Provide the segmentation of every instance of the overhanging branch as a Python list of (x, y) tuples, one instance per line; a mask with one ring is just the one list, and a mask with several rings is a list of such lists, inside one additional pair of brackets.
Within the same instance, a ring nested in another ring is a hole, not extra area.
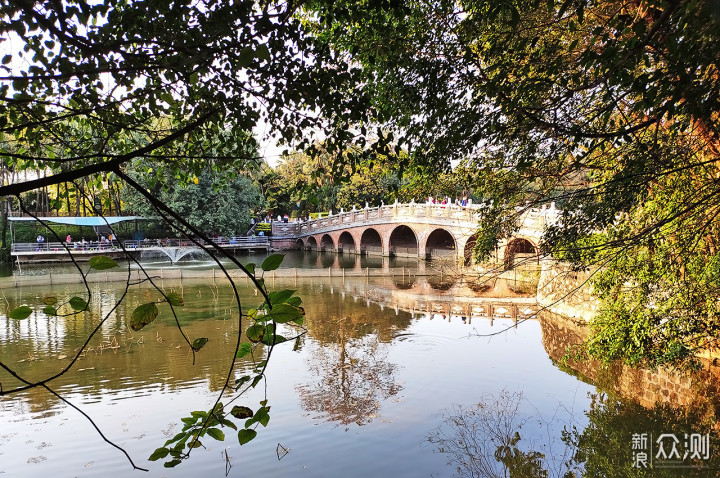
[(37, 179), (4, 186), (0, 186), (0, 197), (12, 195), (17, 196), (23, 193), (45, 187), (65, 182), (69, 182), (98, 173), (115, 171), (120, 165), (134, 158), (145, 155), (182, 137), (199, 127), (220, 111), (215, 107), (193, 122), (161, 139), (129, 153), (124, 154), (108, 161), (93, 164), (76, 169)]

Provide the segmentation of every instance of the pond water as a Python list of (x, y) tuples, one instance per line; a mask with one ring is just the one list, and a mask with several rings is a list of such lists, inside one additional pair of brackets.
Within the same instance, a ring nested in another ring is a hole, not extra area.
[[(297, 268), (332, 269), (336, 270), (345, 269), (364, 269), (399, 268), (403, 267), (424, 273), (428, 270), (432, 271), (433, 267), (430, 263), (416, 259), (401, 257), (384, 257), (376, 255), (337, 254), (333, 252), (297, 251), (286, 251), (283, 265), (283, 269)], [(216, 263), (206, 254), (201, 251), (183, 257), (177, 264), (173, 264), (167, 256), (157, 250), (142, 254), (140, 261), (143, 268), (152, 271), (163, 269), (175, 269), (179, 267), (191, 270), (207, 270), (217, 267)], [(50, 274), (58, 274), (71, 273), (76, 271), (72, 265), (67, 263), (33, 263), (0, 268), (0, 277), (21, 276), (42, 276)], [(237, 259), (243, 263), (253, 262), (259, 265), (268, 253), (247, 253), (238, 255)], [(225, 258), (220, 261), (228, 269), (234, 269), (235, 265)], [(131, 268), (138, 268), (136, 264), (131, 264)], [(84, 264), (80, 263), (81, 267), (86, 268)]]
[[(149, 474), (134, 470), (121, 452), (104, 442), (89, 420), (45, 389), (35, 389), (0, 398), (0, 476), (231, 476), (388, 477), (503, 476), (508, 469), (512, 476), (562, 476), (569, 470), (588, 476), (637, 476), (636, 461), (641, 449), (643, 433), (652, 446), (661, 434), (709, 436), (707, 453), (675, 464), (697, 468), (670, 468), (661, 458), (648, 476), (716, 476), (718, 444), (713, 431), (715, 396), (706, 391), (686, 408), (674, 406), (671, 399), (652, 409), (623, 398), (634, 386), (614, 381), (622, 373), (593, 374), (589, 363), (579, 372), (557, 365), (564, 339), (576, 340), (572, 327), (549, 316), (527, 320), (521, 317), (531, 306), (526, 298), (509, 294), (500, 285), (478, 297), (460, 284), (438, 287), (428, 279), (354, 278), (309, 278), (271, 281), (271, 289), (295, 288), (305, 303), (307, 333), (297, 342), (276, 346), (267, 371), (267, 382), (234, 403), (255, 409), (265, 397), (271, 407), (269, 423), (253, 441), (241, 447), (231, 429), (223, 443), (207, 438), (188, 460), (171, 470), (146, 458), (183, 427), (180, 418), (211, 407), (226, 378), (238, 331), (237, 312), (230, 288), (221, 281), (163, 282), (165, 290), (178, 292), (186, 299), (178, 318), (189, 338), (208, 337), (209, 343), (193, 358), (166, 309), (144, 330), (135, 333), (125, 325), (135, 306), (158, 298), (158, 293), (145, 286), (133, 286), (122, 305), (112, 310), (123, 291), (118, 284), (92, 284), (91, 312), (63, 318), (48, 318), (39, 310), (23, 322), (0, 317), (0, 360), (31, 381), (66, 367), (89, 333), (107, 315), (99, 334), (68, 372), (50, 383), (52, 390), (82, 410), (109, 439), (126, 450), (138, 466), (151, 469)], [(41, 287), (2, 288), (7, 307), (37, 303), (49, 292)], [(60, 298), (84, 294), (80, 286), (59, 286), (52, 292)], [(3, 391), (19, 384), (5, 369), (0, 374)], [(241, 289), (245, 307), (260, 303), (251, 289)], [(252, 364), (241, 360), (234, 375), (243, 376)], [(680, 393), (666, 376), (666, 386)]]

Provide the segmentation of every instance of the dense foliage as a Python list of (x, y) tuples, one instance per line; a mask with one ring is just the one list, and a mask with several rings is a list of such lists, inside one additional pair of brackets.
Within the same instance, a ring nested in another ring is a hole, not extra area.
[[(109, 211), (120, 211), (119, 186), (133, 188), (183, 232), (201, 235), (201, 231), (148, 190), (156, 185), (136, 182), (128, 166), (136, 159), (169, 190), (197, 194), (218, 202), (224, 187), (251, 188), (234, 177), (261, 163), (248, 131), (265, 122), (287, 143), (308, 150), (315, 186), (309, 190), (289, 176), (301, 171), (290, 161), (285, 171), (259, 181), (271, 207), (288, 212), (347, 207), (394, 197), (418, 200), (430, 195), (472, 192), (495, 205), (482, 223), (478, 244), (488, 253), (502, 236), (512, 233), (517, 206), (557, 200), (566, 213), (544, 236), (545, 250), (580, 267), (596, 267), (595, 289), (603, 304), (586, 351), (596, 357), (653, 365), (687, 363), (699, 348), (712, 347), (720, 334), (720, 258), (718, 248), (720, 121), (719, 25), (717, 4), (712, 0), (591, 1), (587, 0), (339, 1), (325, 2), (186, 1), (0, 2), (0, 45), (0, 197), (4, 198), (3, 220), (12, 206), (25, 210), (34, 201), (35, 211), (86, 209), (98, 195)], [(237, 318), (253, 320), (252, 339), (273, 342), (275, 323), (299, 320), (298, 303), (290, 296), (274, 301), (260, 280), (264, 306)], [(216, 407), (188, 419), (185, 431), (156, 452), (175, 464), (198, 439), (227, 417)], [(262, 403), (259, 416), (242, 430), (268, 424)], [(452, 160), (465, 160), (458, 177), (449, 173)], [(142, 322), (157, 315), (150, 305), (138, 313)], [(275, 304), (293, 312), (271, 320)], [(407, 171), (424, 177), (393, 181)], [(90, 301), (88, 297), (71, 308), (80, 313)], [(210, 187), (219, 172), (227, 186)], [(252, 437), (254, 428), (239, 435), (241, 443)], [(29, 308), (14, 315), (20, 321)]]
[[(138, 181), (148, 189), (154, 197), (165, 204), (186, 219), (190, 224), (209, 235), (217, 234), (228, 237), (245, 235), (251, 226), (253, 218), (258, 217), (263, 210), (263, 200), (259, 189), (249, 177), (241, 176), (227, 178), (220, 176), (208, 168), (190, 183), (184, 183), (172, 178), (156, 181), (150, 180), (141, 171), (134, 173), (138, 176)], [(156, 209), (133, 189), (125, 187), (123, 197), (126, 213), (152, 218), (157, 215)]]
[(512, 233), (518, 205), (557, 201), (566, 209), (561, 221), (545, 233), (545, 250), (580, 267), (600, 267), (594, 287), (603, 304), (588, 349), (592, 356), (652, 365), (689, 363), (698, 348), (713, 347), (720, 334), (717, 318), (720, 299), (717, 264), (718, 202), (717, 160), (720, 153), (720, 77), (717, 64), (720, 27), (717, 3), (710, 1), (611, 1), (469, 0), (463, 1), (371, 3), (337, 2), (322, 8), (316, 27), (319, 37), (362, 64), (377, 116), (417, 161), (444, 171), (452, 159), (465, 158), (475, 166), (475, 193), (493, 200), (494, 210), (484, 221), (479, 242), (489, 253), (502, 235)]
[(334, 164), (331, 156), (327, 154), (310, 155), (297, 153), (286, 156), (274, 169), (266, 169), (260, 180), (267, 199), (268, 210), (278, 213), (304, 217), (316, 212), (358, 209), (396, 202), (424, 202), (430, 197), (442, 199), (447, 196), (453, 200), (465, 197), (475, 200), (482, 199), (474, 194), (474, 164), (463, 161), (452, 170), (439, 173), (423, 164), (418, 164), (402, 150), (395, 154), (376, 156), (374, 161), (366, 161), (356, 164), (347, 159), (343, 169), (339, 171), (333, 169)]
[[(20, 2), (0, 0), (0, 188), (4, 234), (7, 215), (12, 207), (31, 215), (60, 210), (82, 214), (100, 198), (105, 213), (122, 212), (119, 190), (129, 187), (150, 202), (168, 227), (213, 244), (204, 234), (219, 217), (193, 217), (192, 205), (208, 199), (219, 213), (225, 201), (247, 202), (254, 192), (247, 181), (238, 178), (260, 164), (254, 139), (247, 133), (259, 124), (266, 125), (287, 143), (311, 144), (310, 133), (328, 137), (326, 148), (332, 155), (356, 136), (349, 124), (363, 119), (368, 108), (358, 80), (358, 69), (336, 59), (331, 50), (307, 33), (306, 27), (295, 17), (299, 5), (281, 2), (231, 1), (108, 1)], [(168, 458), (167, 466), (175, 466), (206, 438), (224, 439), (221, 427), (238, 428), (238, 441), (244, 445), (256, 435), (256, 427), (268, 424), (267, 400), (256, 409), (224, 410), (219, 399), (226, 394), (243, 391), (262, 382), (266, 361), (257, 358), (253, 375), (233, 383), (235, 359), (253, 354), (254, 347), (241, 347), (241, 336), (270, 348), (285, 339), (279, 334), (282, 324), (302, 322), (302, 311), (293, 291), (269, 292), (256, 269), (228, 256), (249, 278), (262, 296), (258, 308), (245, 310), (233, 285), (238, 335), (237, 346), (228, 359), (228, 375), (214, 407), (186, 418), (186, 428), (154, 453), (153, 459)], [(33, 313), (79, 315), (94, 303), (88, 286), (83, 297), (52, 297), (51, 303), (24, 305), (5, 312), (9, 320), (24, 320)], [(151, 324), (161, 312), (157, 304), (167, 303), (180, 328), (174, 308), (182, 305), (182, 297), (170, 297), (157, 287), (158, 298), (139, 307), (127, 318), (134, 330)], [(9, 363), (0, 365), (22, 385), (0, 388), (0, 397), (39, 387), (63, 399), (47, 382), (67, 372), (84, 348), (67, 363), (59, 364), (57, 372), (37, 383), (16, 373)], [(117, 266), (110, 258), (90, 262), (91, 269), (103, 270)], [(206, 341), (185, 337), (193, 354), (199, 353)], [(282, 259), (271, 255), (260, 269), (275, 270)], [(241, 232), (245, 214), (239, 214), (227, 232)], [(371, 141), (362, 153), (372, 155), (372, 144), (386, 150), (381, 141)], [(159, 184), (176, 196), (149, 191)], [(243, 427), (233, 424), (231, 417), (245, 420)], [(102, 328), (102, 320), (86, 343)], [(77, 268), (83, 282), (87, 273)], [(137, 182), (155, 175), (155, 181)], [(215, 256), (228, 254), (215, 248)], [(145, 169), (137, 176), (138, 163)]]

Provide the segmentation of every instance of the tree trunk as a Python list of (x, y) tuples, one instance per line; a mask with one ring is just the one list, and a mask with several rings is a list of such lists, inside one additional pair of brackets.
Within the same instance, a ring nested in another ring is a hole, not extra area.
[(1, 248), (4, 249), (7, 247), (7, 243), (6, 239), (7, 235), (8, 222), (9, 198), (4, 198), (2, 205), (1, 217), (0, 234), (0, 240)]

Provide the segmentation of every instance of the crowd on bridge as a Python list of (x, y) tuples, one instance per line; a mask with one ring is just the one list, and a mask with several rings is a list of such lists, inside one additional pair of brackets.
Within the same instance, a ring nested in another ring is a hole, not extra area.
[(446, 196), (441, 199), (439, 198), (435, 198), (432, 196), (427, 197), (427, 204), (439, 205), (453, 204), (459, 206), (465, 207), (469, 205), (472, 200), (467, 198), (467, 196), (463, 196), (462, 198), (455, 198), (454, 203), (450, 196)]

